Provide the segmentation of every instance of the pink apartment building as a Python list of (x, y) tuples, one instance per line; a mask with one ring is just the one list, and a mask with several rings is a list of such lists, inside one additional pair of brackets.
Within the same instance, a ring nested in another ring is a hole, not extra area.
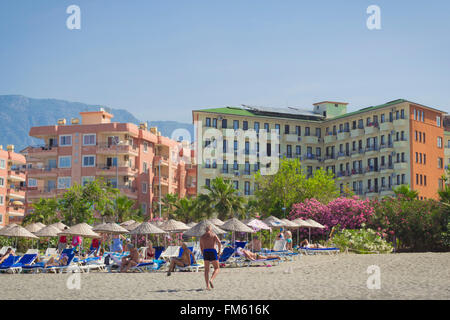
[(25, 210), (26, 187), (25, 189), (26, 177), (25, 168), (26, 160), (24, 156), (14, 152), (14, 145), (8, 145), (5, 151), (1, 145), (0, 147), (0, 226), (4, 226), (11, 223), (19, 223), (23, 218)]
[(27, 157), (27, 213), (32, 210), (30, 204), (41, 198), (57, 197), (64, 193), (67, 188), (74, 184), (85, 184), (94, 179), (100, 177), (115, 187), (119, 188), (123, 194), (136, 201), (145, 215), (153, 216), (151, 207), (157, 207), (160, 188), (162, 197), (169, 193), (177, 194), (181, 197), (196, 195), (196, 166), (190, 162), (193, 157), (189, 146), (160, 135), (156, 128), (148, 129), (146, 124), (119, 123), (110, 121), (114, 116), (100, 108), (100, 111), (80, 112), (81, 124), (79, 119), (72, 119), (69, 125), (64, 118), (59, 120), (57, 125), (34, 127), (30, 129), (30, 136), (42, 139), (43, 145), (25, 148), (22, 153)]

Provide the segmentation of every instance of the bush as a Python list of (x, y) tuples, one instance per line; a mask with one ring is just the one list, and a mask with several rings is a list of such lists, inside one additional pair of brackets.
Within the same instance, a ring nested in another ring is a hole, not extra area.
[(358, 253), (389, 253), (393, 251), (393, 246), (381, 237), (381, 235), (375, 231), (371, 229), (355, 229), (357, 230), (344, 229), (336, 233), (331, 240), (333, 244), (337, 247), (342, 251), (348, 249), (354, 251)]

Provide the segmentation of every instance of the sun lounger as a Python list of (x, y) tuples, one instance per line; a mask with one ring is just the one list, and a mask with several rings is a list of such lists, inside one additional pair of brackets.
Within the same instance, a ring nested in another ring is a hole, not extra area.
[(21, 258), (16, 260), (18, 261), (14, 263), (8, 267), (4, 265), (0, 266), (0, 272), (5, 272), (20, 273), (22, 269), (22, 267), (30, 265), (32, 265), (36, 259), (38, 255), (36, 254), (25, 254), (24, 256), (20, 257), (14, 257), (17, 258)]
[(15, 253), (16, 251), (16, 249), (10, 246), (5, 246), (1, 248), (0, 251), (0, 255), (4, 255), (9, 248), (11, 248)]
[(300, 252), (304, 252), (302, 253), (311, 255), (320, 254), (327, 254), (331, 255), (332, 254), (336, 254), (340, 252), (340, 249), (335, 247), (323, 248), (313, 248), (301, 247), (298, 249)]
[(5, 260), (0, 266), (0, 271), (5, 271), (9, 269), (10, 268), (21, 259), (21, 256), (16, 256), (10, 255)]
[[(190, 265), (185, 267), (177, 266), (176, 266), (175, 270), (184, 271), (193, 271), (198, 272), (199, 270), (202, 266), (201, 264), (197, 263), (194, 264), (193, 261), (194, 261), (192, 256), (190, 256)], [(182, 255), (184, 250), (182, 249), (184, 248), (180, 248), (178, 257), (181, 258)], [(193, 254), (194, 256), (193, 247), (188, 247), (191, 251)]]
[(170, 246), (163, 252), (162, 252), (159, 258), (167, 261), (171, 259), (170, 258), (179, 256), (180, 246)]
[(24, 253), (27, 254), (34, 254), (38, 255), (39, 254), (39, 250), (37, 249), (29, 249)]

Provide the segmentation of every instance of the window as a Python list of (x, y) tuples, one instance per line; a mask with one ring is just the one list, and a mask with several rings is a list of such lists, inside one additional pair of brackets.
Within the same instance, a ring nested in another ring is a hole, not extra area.
[(206, 120), (205, 126), (207, 127), (211, 127), (211, 118), (207, 117)]
[(66, 189), (71, 187), (71, 177), (58, 177), (58, 189)]
[(443, 159), (442, 158), (438, 158), (438, 168), (441, 169), (443, 168)]
[(292, 158), (292, 147), (291, 145), (287, 145), (287, 158)]
[(425, 135), (425, 131), (422, 136), (423, 136), (423, 143), (426, 143)]
[(426, 164), (426, 154), (423, 154), (423, 164)]
[(302, 146), (298, 145), (296, 147), (296, 155), (301, 155), (301, 147)]
[(4, 196), (2, 195), (0, 195), (0, 206), (3, 206), (4, 204)]
[(217, 128), (217, 118), (213, 118), (213, 121), (212, 126), (215, 128)]
[(417, 111), (418, 110), (414, 109), (414, 120), (417, 120)]
[(384, 123), (385, 121), (385, 114), (381, 114), (381, 123)]
[(257, 132), (255, 133), (259, 133), (260, 123), (258, 122), (254, 122), (254, 130)]
[(250, 183), (251, 182), (247, 181), (245, 183), (245, 195), (250, 195)]
[(233, 123), (233, 128), (234, 130), (238, 130), (239, 128), (239, 120), (234, 120)]
[(243, 130), (248, 130), (248, 121), (243, 121)]
[(1, 177), (0, 178), (0, 187), (5, 187), (5, 179)]
[(96, 179), (95, 178), (94, 176), (83, 176), (81, 180), (82, 184), (82, 186), (85, 186)]
[(264, 128), (266, 131), (267, 132), (271, 131), (270, 130), (269, 123), (264, 123)]
[(143, 162), (143, 171), (144, 173), (148, 173), (148, 166), (147, 162)]
[(145, 194), (147, 193), (147, 183), (143, 182), (142, 185), (142, 193)]
[(416, 161), (414, 162), (418, 163), (418, 158), (419, 160), (418, 153), (417, 151), (415, 154)]
[(237, 161), (238, 160), (234, 160), (233, 165), (233, 170), (239, 170), (239, 165)]
[(442, 137), (437, 137), (437, 144), (438, 148), (442, 148)]
[(210, 187), (210, 179), (205, 179), (205, 185), (208, 187)]
[(32, 178), (29, 178), (28, 181), (28, 187), (37, 187), (37, 180)]
[(427, 184), (427, 180), (426, 177), (427, 179), (426, 175), (422, 176), (424, 177), (424, 181), (422, 182), (424, 182), (424, 186), (428, 185)]
[(441, 117), (439, 116), (436, 117), (437, 126), (440, 127), (441, 127)]
[(0, 169), (5, 169), (6, 167), (6, 160), (2, 159), (0, 159)]
[(285, 125), (285, 134), (289, 134), (290, 133), (290, 129), (289, 125)]
[(83, 156), (83, 160), (82, 165), (84, 167), (94, 167), (95, 165), (95, 156), (93, 155), (86, 155), (88, 156)]
[(418, 141), (418, 132), (416, 129), (415, 134), (415, 141)]
[(143, 150), (146, 154), (148, 151), (148, 143), (147, 142), (143, 142)]
[(233, 181), (234, 187), (234, 189), (239, 190), (239, 181)]
[(402, 109), (400, 115), (401, 119), (404, 119), (405, 117), (404, 109)]
[(310, 127), (305, 127), (305, 136), (310, 136)]
[(275, 124), (275, 129), (278, 134), (280, 133), (280, 124)]
[(88, 146), (96, 145), (96, 134), (84, 134), (83, 137), (83, 145)]
[(295, 132), (297, 136), (301, 136), (301, 127), (300, 126), (296, 126), (296, 131)]
[(59, 159), (59, 168), (71, 168), (71, 156), (60, 156)]
[(61, 135), (60, 137), (60, 141), (59, 145), (62, 146), (71, 146), (72, 144), (72, 136), (70, 135)]
[(222, 119), (222, 128), (227, 128), (227, 119)]

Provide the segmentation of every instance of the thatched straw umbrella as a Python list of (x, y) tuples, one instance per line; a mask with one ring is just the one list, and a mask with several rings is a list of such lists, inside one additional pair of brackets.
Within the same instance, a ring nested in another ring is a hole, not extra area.
[[(273, 216), (271, 216), (267, 218), (262, 221), (267, 224), (269, 226), (277, 228), (281, 228), (285, 226), (285, 223), (279, 219)], [(271, 240), (270, 243), (271, 245)]]
[(140, 222), (135, 222), (126, 226), (123, 227), (129, 231), (132, 231), (133, 230), (141, 224)]
[(190, 229), (187, 225), (182, 222), (172, 219), (168, 219), (170, 220), (162, 221), (164, 222), (160, 225), (158, 227), (163, 230), (168, 232), (169, 234), (172, 233), (176, 233), (185, 231)]
[(43, 227), (37, 224), (38, 223), (35, 223), (25, 226), (25, 230), (26, 228), (29, 232), (34, 233), (42, 229)]
[(128, 220), (124, 222), (120, 223), (120, 226), (125, 227), (132, 224), (136, 222), (137, 221), (130, 219), (132, 220)]
[[(115, 223), (102, 223), (102, 224), (95, 226), (92, 230), (92, 231), (106, 234), (114, 235), (112, 234), (124, 234), (129, 233), (129, 230)], [(111, 242), (111, 248), (112, 246), (112, 240)]]
[[(80, 236), (88, 238), (101, 238), (101, 236), (93, 231), (92, 232), (92, 227), (85, 223), (80, 223), (62, 231), (57, 235), (60, 236)], [(80, 253), (82, 248), (82, 243), (81, 241), (80, 248)]]
[(183, 233), (185, 236), (194, 237), (200, 237), (206, 232), (206, 228), (209, 224), (212, 228), (212, 231), (217, 235), (223, 234), (227, 233), (227, 232), (216, 226), (212, 223), (206, 220), (200, 222), (193, 227)]
[(303, 227), (305, 227), (309, 228), (313, 226), (307, 222), (306, 221), (299, 218), (292, 220), (291, 222), (296, 224), (297, 226), (297, 247), (299, 244), (299, 229)]
[[(251, 218), (243, 221), (243, 223), (257, 231), (259, 230), (260, 232), (260, 238), (261, 236), (262, 230), (267, 230), (271, 231), (271, 227), (269, 226), (261, 220), (260, 220), (256, 218)], [(251, 234), (251, 237), (253, 241), (253, 234)]]
[[(149, 222), (144, 222), (141, 224), (136, 228), (131, 231), (130, 234), (135, 235), (145, 235), (146, 239), (146, 247), (147, 245), (147, 238), (149, 234), (166, 234), (167, 232), (161, 229), (153, 224)], [(159, 244), (159, 237), (158, 239), (158, 246)]]
[(16, 249), (17, 247), (17, 242), (18, 238), (24, 238), (37, 239), (39, 238), (24, 228), (18, 225), (17, 225), (12, 227), (0, 229), (0, 236), (11, 237), (17, 238), (16, 239)]
[(209, 221), (215, 225), (220, 227), (221, 226), (225, 223), (221, 220), (217, 218), (212, 218), (207, 220)]
[(53, 226), (59, 229), (60, 230), (64, 230), (65, 226), (66, 228), (67, 226), (61, 222), (56, 222), (58, 223), (50, 224)]
[(324, 226), (312, 219), (307, 219), (306, 221), (309, 225), (310, 223), (309, 230), (309, 242), (311, 242), (311, 228), (317, 228), (322, 229), (326, 227)]
[(191, 222), (186, 225), (191, 228), (197, 224), (196, 222)]
[(58, 237), (58, 233), (62, 232), (57, 228), (54, 226), (50, 225), (41, 229), (34, 233), (36, 236), (45, 238), (49, 238), (48, 241), (48, 248), (49, 246), (50, 238), (53, 237)]
[(242, 222), (235, 218), (233, 218), (228, 220), (219, 228), (224, 229), (222, 230), (232, 231), (232, 239), (233, 247), (235, 244), (235, 232), (239, 232), (252, 233), (254, 232), (254, 230), (246, 225)]

